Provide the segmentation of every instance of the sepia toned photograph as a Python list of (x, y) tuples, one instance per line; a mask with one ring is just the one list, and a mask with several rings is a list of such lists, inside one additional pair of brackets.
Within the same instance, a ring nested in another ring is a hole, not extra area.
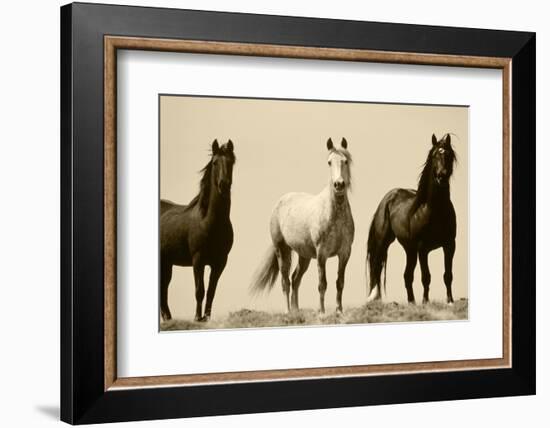
[(60, 420), (73, 424), (116, 422), (214, 416), (535, 395), (537, 382), (536, 341), (536, 34), (526, 31), (493, 30), (458, 22), (452, 27), (381, 22), (354, 20), (252, 13), (78, 3), (60, 8), (60, 146), (59, 236), (60, 328)]
[(469, 301), (468, 238), (468, 106), (459, 106), (200, 96), (163, 94), (159, 96), (159, 315), (161, 331), (408, 322), (467, 320)]

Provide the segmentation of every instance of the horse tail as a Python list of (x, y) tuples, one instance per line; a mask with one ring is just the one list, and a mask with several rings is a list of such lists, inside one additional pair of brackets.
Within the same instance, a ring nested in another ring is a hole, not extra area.
[(376, 286), (380, 286), (382, 273), (383, 271), (384, 277), (383, 283), (384, 287), (384, 294), (386, 294), (386, 280), (387, 252), (389, 245), (394, 238), (391, 228), (388, 207), (385, 199), (379, 206), (374, 216), (370, 226), (367, 244), (366, 266), (365, 267), (369, 286), (368, 293), (372, 292)]
[(383, 261), (384, 271), (384, 294), (386, 297), (386, 280), (387, 274), (386, 276), (387, 268), (387, 250), (385, 253), (384, 263)]
[[(366, 271), (368, 279), (367, 286), (367, 293), (372, 292), (375, 287), (380, 285), (382, 271), (385, 270), (387, 258), (387, 252), (381, 251), (376, 230), (375, 219), (373, 219), (369, 231), (367, 246)], [(386, 292), (385, 287), (385, 280), (384, 283), (384, 293)]]
[(271, 245), (266, 254), (262, 263), (255, 272), (252, 279), (250, 287), (250, 292), (253, 294), (257, 294), (265, 290), (271, 291), (279, 273), (279, 268), (278, 261), (275, 250), (275, 246)]

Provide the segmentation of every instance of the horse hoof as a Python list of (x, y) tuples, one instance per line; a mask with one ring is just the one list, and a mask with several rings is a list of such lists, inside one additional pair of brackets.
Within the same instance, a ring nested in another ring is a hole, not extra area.
[(423, 299), (422, 305), (423, 304), (424, 305), (429, 304), (429, 299)]
[(451, 302), (447, 302), (447, 305), (451, 307), (454, 306), (454, 302), (452, 300)]

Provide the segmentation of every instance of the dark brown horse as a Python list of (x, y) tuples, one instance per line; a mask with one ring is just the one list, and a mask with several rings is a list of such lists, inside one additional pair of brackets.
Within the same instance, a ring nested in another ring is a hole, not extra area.
[[(194, 275), (196, 304), (195, 321), (207, 321), (211, 315), (212, 304), (219, 278), (225, 267), (228, 255), (233, 243), (233, 231), (230, 219), (231, 191), (233, 166), (235, 162), (234, 148), (231, 140), (220, 147), (216, 139), (212, 145), (212, 153), (210, 161), (202, 170), (199, 194), (187, 205), (178, 205), (166, 200), (160, 200), (160, 309), (163, 320), (172, 319), (168, 303), (168, 288), (171, 279), (173, 266), (192, 266)], [(202, 314), (202, 305), (205, 293), (204, 280), (204, 271), (206, 264), (211, 267), (204, 314)]]
[(446, 134), (440, 141), (432, 134), (432, 145), (420, 176), (418, 190), (404, 189), (395, 189), (386, 194), (378, 206), (370, 227), (367, 246), (367, 266), (370, 278), (370, 293), (368, 301), (379, 299), (381, 295), (380, 290), (381, 274), (386, 266), (388, 247), (396, 238), (405, 250), (407, 259), (404, 278), (408, 301), (413, 304), (415, 300), (412, 286), (417, 259), (420, 263), (424, 293), (423, 294), (423, 303), (429, 302), (429, 289), (431, 278), (428, 263), (428, 255), (432, 250), (442, 247), (444, 252), (444, 281), (447, 292), (447, 301), (450, 305), (453, 301), (452, 288), (452, 263), (455, 250), (456, 224), (456, 215), (450, 196), (449, 180), (453, 172), (456, 156), (451, 144), (450, 134)]

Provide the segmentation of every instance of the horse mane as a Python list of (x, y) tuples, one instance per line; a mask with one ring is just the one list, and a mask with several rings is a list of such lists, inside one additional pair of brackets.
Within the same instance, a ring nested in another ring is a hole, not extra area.
[(199, 191), (197, 195), (190, 201), (186, 208), (188, 210), (198, 206), (201, 214), (203, 217), (207, 214), (211, 189), (211, 179), (210, 179), (212, 171), (212, 158), (200, 171), (202, 175), (200, 180)]
[(331, 152), (337, 153), (343, 155), (350, 164), (351, 164), (353, 160), (352, 157), (351, 153), (346, 149), (342, 148), (333, 148), (332, 147)]
[[(186, 207), (186, 211), (198, 206), (200, 213), (203, 217), (207, 215), (211, 190), (211, 177), (213, 166), (212, 155), (214, 154), (210, 153), (211, 158), (207, 164), (200, 170), (201, 176), (198, 194), (192, 199)], [(230, 157), (233, 163), (236, 161), (236, 157), (232, 151), (227, 150), (220, 148), (222, 155)]]
[[(416, 206), (427, 201), (429, 185), (430, 182), (433, 178), (431, 171), (432, 171), (433, 156), (435, 152), (439, 147), (439, 145), (431, 147), (428, 153), (426, 161), (423, 165), (422, 170), (419, 176), (416, 198)], [(456, 164), (457, 160), (456, 154), (451, 144), (449, 144), (449, 147), (451, 155), (451, 164), (454, 165)], [(442, 140), (446, 138), (449, 134), (448, 133), (443, 136)]]

